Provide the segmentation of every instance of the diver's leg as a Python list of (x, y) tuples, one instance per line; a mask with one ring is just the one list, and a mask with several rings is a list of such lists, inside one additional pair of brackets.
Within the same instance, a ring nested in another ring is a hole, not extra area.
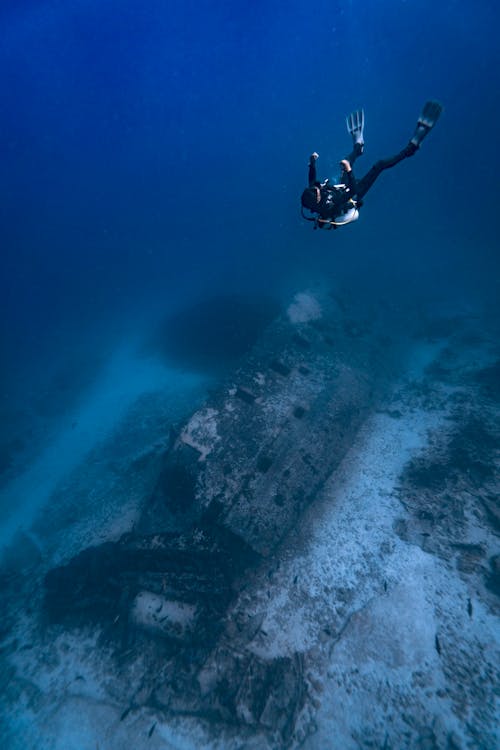
[(359, 199), (363, 198), (380, 174), (385, 170), (391, 168), (403, 160), (413, 155), (419, 148), (410, 142), (403, 150), (394, 156), (383, 159), (375, 163), (375, 164), (364, 177), (358, 180), (356, 194)]
[[(357, 158), (363, 154), (364, 148), (364, 110), (361, 109), (353, 112), (347, 116), (346, 121), (347, 129), (353, 140), (353, 150), (345, 159), (353, 166)], [(347, 174), (344, 168), (341, 174), (340, 181), (344, 184), (347, 180)]]
[[(359, 144), (355, 144), (352, 152), (344, 158), (350, 163), (351, 167), (352, 167), (357, 158), (363, 153), (363, 147)], [(340, 182), (346, 184), (348, 181), (347, 173), (344, 167), (341, 172), (340, 178)]]
[(364, 142), (364, 110), (362, 109), (353, 112), (347, 116), (346, 121), (347, 129), (352, 138), (354, 146), (354, 150), (356, 151), (356, 147), (359, 147), (359, 151), (355, 154), (354, 159), (363, 152)]
[(353, 148), (353, 151), (347, 156), (345, 157), (350, 163), (352, 167), (357, 158), (363, 154), (363, 146), (359, 144), (355, 144)]
[(364, 110), (362, 109), (353, 112), (347, 116), (346, 121), (347, 129), (352, 138), (353, 144), (353, 150), (346, 158), (352, 166), (356, 160), (364, 152), (364, 125), (365, 121), (364, 116)]

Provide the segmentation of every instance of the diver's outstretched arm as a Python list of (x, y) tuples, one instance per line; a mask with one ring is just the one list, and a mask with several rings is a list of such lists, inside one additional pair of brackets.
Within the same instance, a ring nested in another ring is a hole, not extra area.
[(358, 193), (358, 189), (357, 181), (354, 175), (350, 161), (348, 159), (344, 159), (339, 163), (342, 169), (342, 173), (341, 180), (351, 192), (353, 196)]
[(316, 161), (319, 155), (314, 151), (309, 158), (308, 173), (308, 183), (310, 188), (315, 185), (317, 181), (316, 165)]

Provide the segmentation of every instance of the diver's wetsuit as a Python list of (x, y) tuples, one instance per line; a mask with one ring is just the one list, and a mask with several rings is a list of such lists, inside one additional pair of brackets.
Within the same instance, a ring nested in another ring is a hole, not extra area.
[[(373, 184), (381, 172), (394, 166), (403, 160), (415, 154), (419, 148), (410, 141), (405, 148), (396, 155), (377, 161), (364, 177), (357, 181), (353, 178), (356, 183), (356, 187), (354, 191), (358, 199), (362, 199)], [(354, 163), (348, 158), (351, 164)]]
[[(309, 187), (317, 187), (320, 191), (320, 200), (314, 210), (322, 219), (329, 220), (333, 220), (343, 213), (350, 200), (355, 198), (357, 191), (357, 182), (352, 170), (350, 172), (342, 171), (341, 182), (345, 187), (336, 187), (328, 182), (323, 185), (317, 181), (316, 160), (311, 158), (309, 164), (309, 170), (308, 179)], [(361, 147), (356, 145), (351, 155), (347, 157), (351, 165), (362, 152)]]
[[(355, 199), (359, 208), (362, 204), (362, 199), (382, 172), (394, 166), (403, 160), (415, 154), (419, 148), (410, 141), (405, 148), (396, 155), (377, 161), (364, 177), (359, 180), (356, 179), (352, 170), (349, 172), (343, 171), (340, 179), (345, 188), (336, 188), (332, 185), (327, 184), (322, 186), (317, 180), (315, 159), (311, 159), (309, 163), (309, 187), (320, 187), (321, 199), (314, 211), (320, 215), (321, 219), (330, 220), (334, 219), (343, 213), (347, 205), (351, 199)], [(346, 157), (352, 167), (357, 158), (363, 153), (362, 147), (356, 144), (352, 153)]]

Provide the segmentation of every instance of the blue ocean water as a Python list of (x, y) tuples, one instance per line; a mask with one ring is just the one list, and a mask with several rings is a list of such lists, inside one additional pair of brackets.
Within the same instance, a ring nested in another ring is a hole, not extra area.
[[(44, 440), (55, 420), (68, 413), (119, 344), (144, 336), (164, 314), (213, 295), (246, 293), (280, 300), (310, 277), (348, 280), (361, 296), (375, 289), (393, 301), (410, 293), (425, 300), (446, 296), (461, 301), (498, 295), (500, 279), (496, 222), (498, 156), (495, 141), (500, 65), (495, 29), (498, 12), (492, 2), (356, 2), (279, 3), (191, 1), (181, 3), (73, 0), (3, 3), (0, 10), (0, 104), (1, 350), (2, 470), (6, 477), (23, 470), (33, 445)], [(299, 197), (306, 180), (308, 154), (317, 150), (320, 176), (334, 175), (351, 146), (344, 115), (361, 106), (366, 112), (366, 149), (356, 168), (359, 177), (377, 159), (396, 152), (408, 141), (424, 101), (434, 97), (445, 105), (441, 120), (416, 157), (381, 176), (368, 195), (359, 222), (335, 233), (315, 233), (299, 216)]]
[[(358, 298), (375, 293), (397, 306), (399, 301), (443, 305), (452, 313), (480, 302), (498, 313), (500, 263), (497, 225), (500, 163), (496, 139), (500, 84), (499, 7), (493, 0), (363, 0), (287, 0), (147, 0), (4, 0), (0, 5), (0, 484), (1, 545), (25, 515), (30, 520), (64, 478), (110, 432), (144, 394), (163, 392), (160, 415), (148, 413), (130, 445), (121, 445), (109, 463), (129, 460), (145, 433), (180, 419), (201, 401), (220, 373), (202, 352), (177, 368), (171, 350), (162, 365), (150, 353), (164, 354), (158, 338), (166, 317), (215, 298), (226, 300), (226, 317), (239, 294), (255, 302), (264, 317), (311, 280), (345, 284)], [(365, 152), (355, 167), (361, 177), (377, 159), (398, 152), (410, 139), (423, 103), (430, 98), (445, 106), (440, 121), (415, 156), (382, 175), (367, 196), (358, 222), (335, 232), (316, 232), (300, 217), (300, 195), (306, 183), (308, 155), (317, 150), (320, 177), (332, 176), (351, 147), (344, 116), (362, 106), (366, 114)], [(234, 333), (212, 305), (206, 331), (218, 356), (231, 362)], [(203, 347), (204, 330), (191, 339)], [(223, 344), (213, 344), (219, 326)]]
[[(372, 285), (382, 279), (415, 279), (423, 293), (439, 275), (446, 284), (465, 283), (471, 293), (498, 278), (496, 217), (498, 157), (494, 143), (498, 112), (499, 54), (496, 33), (498, 10), (493, 2), (372, 1), (296, 2), (221, 2), (194, 0), (182, 3), (72, 0), (68, 1), (4, 2), (0, 10), (0, 133), (2, 153), (0, 216), (2, 255), (1, 289), (3, 378), (10, 380), (45, 356), (112, 326), (125, 325), (149, 303), (198, 290), (250, 288), (273, 292), (287, 277), (317, 265), (342, 273), (350, 269)], [(352, 108), (365, 107), (367, 147), (358, 171), (405, 145), (424, 100), (437, 97), (445, 106), (443, 119), (415, 159), (384, 175), (369, 196), (359, 224), (331, 237), (315, 237), (301, 221), (297, 209), (310, 151), (320, 152), (319, 168), (328, 174), (350, 147), (343, 119)]]

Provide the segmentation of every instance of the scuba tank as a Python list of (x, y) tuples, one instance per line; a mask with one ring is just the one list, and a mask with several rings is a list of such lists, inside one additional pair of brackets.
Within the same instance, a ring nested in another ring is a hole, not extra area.
[(359, 216), (358, 206), (355, 200), (351, 198), (346, 199), (347, 187), (342, 183), (329, 186), (327, 179), (321, 186), (322, 190), (322, 196), (321, 201), (318, 205), (318, 210), (311, 208), (306, 203), (306, 207), (313, 213), (318, 213), (320, 216), (313, 217), (309, 217), (304, 214), (304, 200), (301, 210), (302, 215), (304, 219), (314, 222), (316, 228), (326, 228), (330, 229), (350, 223), (357, 220)]

